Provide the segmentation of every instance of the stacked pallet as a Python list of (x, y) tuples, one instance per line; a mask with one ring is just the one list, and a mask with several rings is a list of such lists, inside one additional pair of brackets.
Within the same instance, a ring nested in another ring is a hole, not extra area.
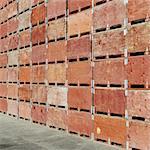
[(91, 36), (92, 14), (92, 2), (88, 0), (84, 1), (86, 2), (78, 1), (77, 1), (72, 0), (68, 1), (68, 7), (67, 30), (67, 56), (68, 66), (67, 71), (68, 93), (68, 132), (78, 134), (82, 136), (91, 137), (92, 129), (91, 107), (92, 103), (91, 82), (92, 78), (91, 55)]
[(150, 149), (150, 131), (149, 114), (150, 106), (149, 108), (150, 102), (150, 90), (149, 92), (150, 84), (150, 79), (149, 75), (150, 67), (150, 58), (149, 54), (150, 54), (149, 48), (150, 44), (149, 42), (150, 38), (150, 25), (149, 21), (150, 11), (150, 1), (147, 0), (141, 1), (130, 0), (127, 7), (128, 11), (128, 33), (126, 37), (126, 43), (128, 51), (127, 50), (128, 62), (126, 66), (126, 71), (128, 83), (127, 105), (128, 115), (128, 123), (129, 127), (128, 128), (128, 137), (130, 147), (140, 149)]
[(0, 82), (1, 82), (0, 86), (0, 90), (1, 102), (0, 100), (1, 106), (1, 111), (16, 116), (18, 115), (18, 76), (17, 78), (18, 70), (18, 51), (19, 37), (18, 30), (19, 22), (17, 18), (18, 13), (17, 9), (18, 5), (16, 1), (10, 1), (8, 2), (3, 0), (0, 5), (1, 9), (0, 14), (0, 20), (1, 24), (0, 29), (0, 38), (1, 36), (0, 45), (0, 50), (1, 54), (0, 55)]
[(93, 25), (93, 31), (92, 52), (94, 65), (93, 70), (93, 75), (94, 85), (93, 83), (94, 91), (94, 105), (95, 109), (94, 118), (94, 138), (99, 141), (108, 142), (109, 144), (121, 146), (125, 147), (126, 145), (127, 138), (126, 134), (127, 132), (125, 116), (126, 104), (126, 100), (124, 88), (125, 74), (124, 57), (125, 41), (125, 37), (124, 33), (125, 27), (124, 23), (126, 16), (126, 5), (123, 0), (104, 1), (100, 1), (96, 0), (94, 4)]
[(0, 112), (22, 119), (41, 124), (71, 133), (90, 138), (94, 140), (103, 142), (120, 147), (126, 148), (146, 150), (150, 149), (150, 77), (150, 51), (150, 24), (149, 20), (150, 14), (150, 0), (83, 0), (21, 0), (1, 0), (0, 5)]

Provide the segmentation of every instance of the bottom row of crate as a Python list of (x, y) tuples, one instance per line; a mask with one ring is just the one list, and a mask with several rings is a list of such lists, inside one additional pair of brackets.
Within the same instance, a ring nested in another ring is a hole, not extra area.
[(131, 120), (127, 120), (124, 118), (114, 117), (102, 115), (94, 114), (93, 116), (91, 113), (87, 112), (82, 112), (71, 110), (67, 110), (59, 108), (48, 107), (40, 105), (32, 105), (32, 108), (30, 103), (26, 102), (9, 101), (9, 105), (7, 105), (7, 100), (3, 99), (4, 100), (0, 100), (0, 112), (5, 113), (12, 116), (20, 118), (20, 119), (31, 120), (32, 122), (46, 125), (52, 128), (56, 128), (60, 130), (65, 130), (73, 134), (77, 134), (81, 136), (92, 138), (95, 140), (123, 147), (130, 147), (130, 148), (146, 150), (150, 149), (150, 123), (148, 122)]

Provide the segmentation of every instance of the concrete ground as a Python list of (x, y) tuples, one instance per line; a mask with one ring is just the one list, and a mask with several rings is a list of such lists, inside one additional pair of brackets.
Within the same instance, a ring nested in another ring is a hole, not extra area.
[(116, 150), (116, 148), (108, 147), (110, 146), (106, 145), (96, 142), (94, 142), (88, 139), (79, 137), (74, 135), (67, 134), (66, 132), (60, 131), (56, 131), (58, 130), (47, 128), (49, 127), (42, 126), (28, 122), (29, 121), (18, 120), (2, 114), (0, 114), (0, 150)]

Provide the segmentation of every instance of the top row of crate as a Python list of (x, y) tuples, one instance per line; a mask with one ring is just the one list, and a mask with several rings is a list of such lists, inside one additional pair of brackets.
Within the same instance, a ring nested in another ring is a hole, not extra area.
[(33, 7), (39, 4), (44, 3), (45, 0), (1, 0), (0, 3), (0, 9), (2, 9), (12, 4), (12, 3), (16, 3), (15, 2), (19, 4), (19, 9), (20, 11), (18, 12), (21, 12), (31, 7)]
[[(85, 9), (94, 8), (93, 11), (97, 11), (97, 8), (98, 10), (100, 6), (101, 12), (100, 14), (108, 12), (111, 10), (113, 10), (118, 13), (115, 14), (118, 16), (124, 15), (121, 13), (128, 13), (129, 22), (140, 19), (144, 19), (149, 18), (150, 14), (150, 1), (148, 0), (101, 0), (18, 0), (1, 0), (0, 3), (1, 15), (6, 14), (1, 10), (3, 9), (9, 14), (10, 11), (10, 17), (14, 17), (12, 16), (18, 13), (14, 11), (19, 11), (19, 15), (21, 13), (44, 3), (47, 8), (47, 18), (50, 19), (58, 17), (63, 16), (67, 13), (67, 9), (70, 15), (71, 14), (79, 12), (85, 10)], [(5, 7), (8, 9), (4, 9)], [(128, 10), (125, 9), (127, 8)]]

